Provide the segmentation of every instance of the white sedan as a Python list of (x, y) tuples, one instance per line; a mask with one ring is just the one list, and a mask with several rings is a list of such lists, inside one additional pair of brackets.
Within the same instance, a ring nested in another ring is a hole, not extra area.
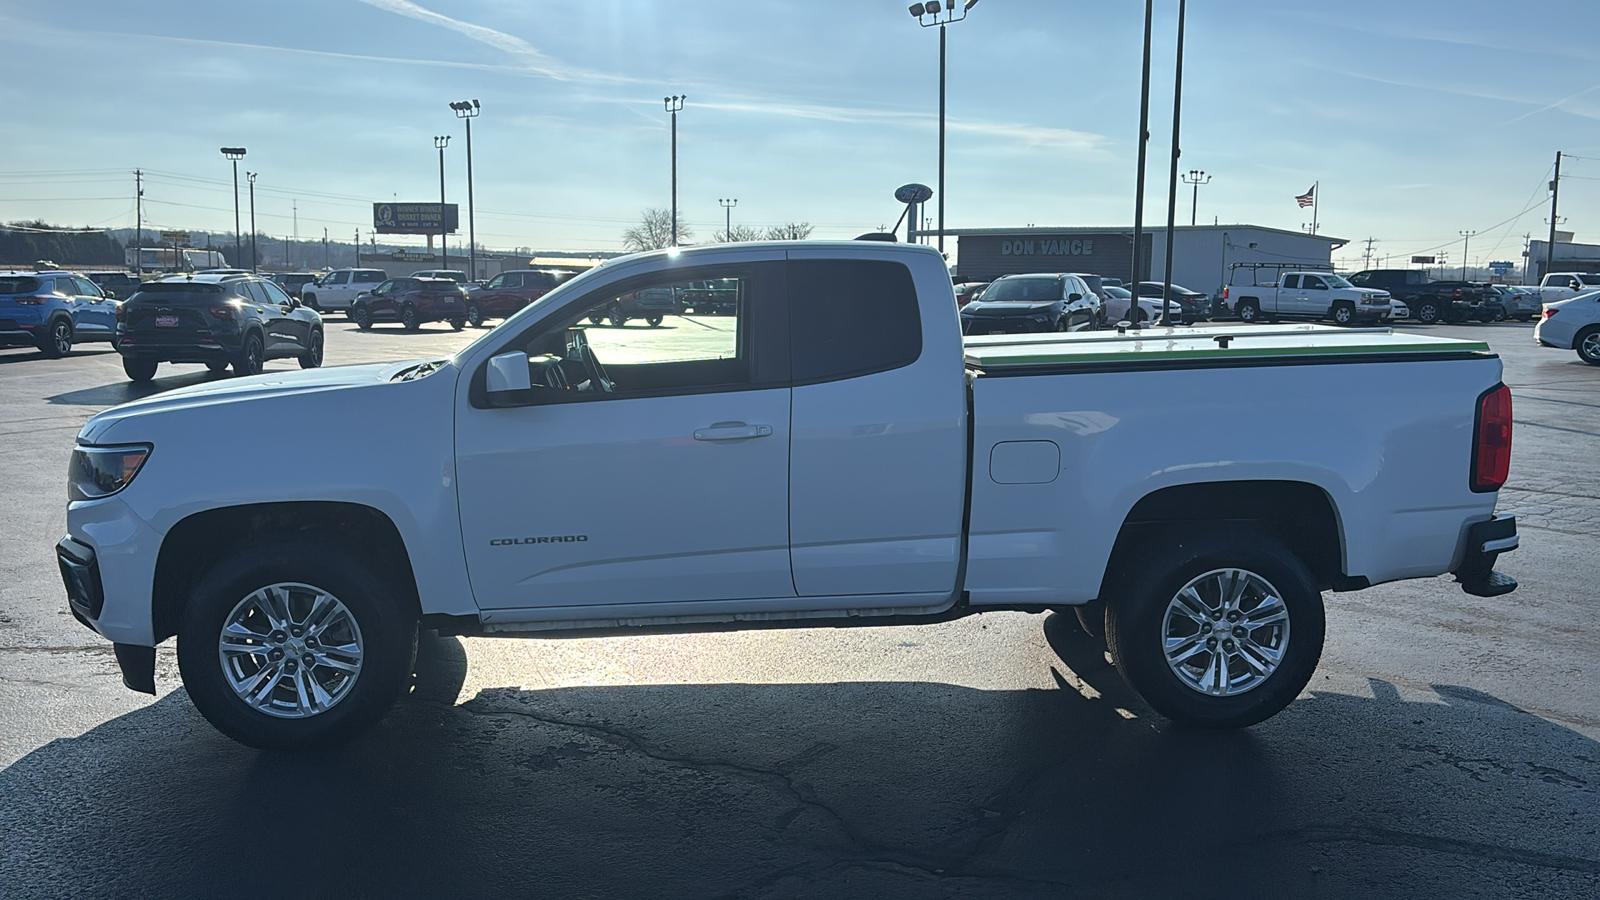
[(1591, 365), (1600, 366), (1600, 291), (1591, 291), (1563, 300), (1545, 303), (1542, 316), (1534, 330), (1534, 339), (1542, 346), (1575, 350), (1580, 359)]
[(1411, 313), (1407, 304), (1398, 299), (1391, 298), (1390, 303), (1390, 310), (1385, 316), (1383, 321), (1391, 324), (1410, 317)]

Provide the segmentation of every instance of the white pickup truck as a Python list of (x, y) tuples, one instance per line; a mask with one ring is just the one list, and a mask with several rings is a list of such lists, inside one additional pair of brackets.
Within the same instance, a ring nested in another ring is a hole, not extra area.
[[(1517, 586), (1492, 565), (1518, 542), (1514, 519), (1494, 514), (1510, 460), (1511, 408), (1499, 361), (1482, 343), (1310, 325), (979, 337), (962, 343), (947, 265), (932, 248), (871, 242), (782, 242), (656, 252), (613, 260), (551, 291), (449, 359), (284, 372), (181, 388), (102, 412), (82, 427), (69, 470), (68, 533), (56, 548), (72, 614), (112, 642), (128, 687), (154, 693), (154, 647), (175, 634), (181, 676), (196, 707), (225, 734), (256, 747), (320, 747), (351, 736), (383, 716), (410, 678), (417, 630), (547, 637), (769, 627), (932, 623), (990, 610), (1072, 609), (1105, 636), (1118, 668), (1155, 710), (1177, 721), (1208, 727), (1243, 727), (1277, 713), (1308, 683), (1325, 635), (1322, 593), (1453, 572), (1466, 592), (1489, 597)], [(620, 294), (713, 280), (734, 286), (732, 314), (681, 327), (585, 329), (578, 326)], [(259, 464), (262, 436), (314, 433), (342, 465), (293, 469)]]
[(352, 268), (331, 270), (312, 283), (304, 285), (301, 290), (301, 301), (311, 309), (321, 311), (344, 310), (350, 312), (357, 297), (371, 291), (388, 278), (384, 269)]
[(1533, 289), (1537, 294), (1541, 303), (1553, 303), (1568, 299), (1582, 293), (1600, 290), (1600, 273), (1583, 273), (1566, 272), (1546, 274), (1542, 279), (1540, 285)]
[(1340, 325), (1375, 324), (1390, 315), (1390, 295), (1385, 291), (1356, 287), (1341, 276), (1330, 272), (1284, 272), (1274, 285), (1229, 285), (1224, 288), (1223, 300), (1243, 322), (1252, 323), (1264, 318), (1273, 321), (1296, 318), (1313, 320), (1330, 319)]

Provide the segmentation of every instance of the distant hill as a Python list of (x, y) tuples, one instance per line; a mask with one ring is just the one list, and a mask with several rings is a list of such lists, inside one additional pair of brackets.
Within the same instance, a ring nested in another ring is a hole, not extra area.
[(11, 223), (0, 227), (0, 266), (29, 266), (41, 260), (67, 266), (101, 265), (121, 268), (125, 260), (123, 244), (106, 232), (87, 229), (74, 229), (35, 221)]

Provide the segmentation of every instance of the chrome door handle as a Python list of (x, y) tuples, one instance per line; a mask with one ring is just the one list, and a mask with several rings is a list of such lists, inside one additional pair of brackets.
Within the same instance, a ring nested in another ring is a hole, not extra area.
[(750, 439), (769, 436), (774, 432), (770, 425), (750, 425), (739, 422), (718, 423), (708, 428), (694, 430), (693, 436), (696, 441), (720, 441)]

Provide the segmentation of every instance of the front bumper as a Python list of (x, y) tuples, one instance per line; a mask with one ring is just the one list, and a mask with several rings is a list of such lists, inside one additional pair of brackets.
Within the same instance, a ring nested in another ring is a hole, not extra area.
[(1046, 333), (1055, 331), (1054, 319), (1047, 317), (978, 317), (962, 317), (962, 333), (966, 335)]
[[(56, 546), (58, 565), (68, 597), (69, 612), (82, 624), (98, 632), (95, 620), (100, 617), (104, 607), (105, 595), (97, 557), (92, 547), (67, 535)], [(126, 688), (143, 693), (155, 694), (154, 677), (155, 648), (133, 644), (114, 642), (113, 648)]]
[(1453, 572), (1463, 591), (1474, 596), (1487, 597), (1499, 596), (1515, 591), (1519, 584), (1515, 579), (1493, 568), (1499, 554), (1517, 549), (1519, 542), (1514, 516), (1495, 515), (1488, 520), (1475, 523), (1467, 528), (1462, 563)]

